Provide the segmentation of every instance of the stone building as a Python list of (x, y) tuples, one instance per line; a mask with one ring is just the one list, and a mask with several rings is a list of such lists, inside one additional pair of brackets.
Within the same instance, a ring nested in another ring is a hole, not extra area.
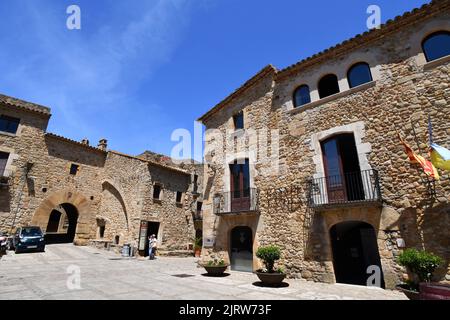
[(417, 165), (410, 164), (397, 135), (401, 134), (414, 149), (426, 156), (428, 142), (427, 125), (429, 115), (434, 128), (434, 142), (450, 149), (450, 75), (450, 1), (433, 1), (429, 4), (389, 21), (380, 28), (362, 34), (281, 70), (269, 65), (199, 119), (206, 127), (203, 221), (204, 259), (217, 256), (225, 258), (234, 270), (251, 271), (262, 266), (254, 254), (260, 245), (275, 244), (282, 248), (282, 264), (290, 276), (328, 283), (336, 282), (365, 285), (368, 277), (367, 267), (374, 265), (381, 268), (383, 286), (391, 288), (406, 275), (395, 260), (402, 249), (410, 247), (428, 250), (444, 258), (446, 264), (436, 272), (436, 281), (450, 281), (449, 261), (450, 257), (450, 183), (449, 172), (441, 171), (441, 180), (432, 182)]
[(80, 245), (91, 244), (119, 249), (125, 243), (133, 245), (141, 255), (146, 255), (147, 235), (157, 234), (160, 252), (167, 254), (190, 254), (194, 236), (201, 233), (201, 213), (201, 189), (203, 172), (195, 165), (166, 163), (160, 159), (148, 159), (144, 156), (131, 156), (107, 149), (107, 141), (102, 138), (97, 146), (90, 146), (88, 139), (78, 142), (45, 131), (51, 114), (49, 108), (0, 94), (0, 231), (13, 232), (17, 226), (38, 225), (45, 231), (48, 242), (73, 242)]

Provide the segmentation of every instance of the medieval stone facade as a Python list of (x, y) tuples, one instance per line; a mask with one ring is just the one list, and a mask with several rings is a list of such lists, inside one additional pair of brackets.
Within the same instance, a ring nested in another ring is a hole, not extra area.
[[(450, 149), (450, 63), (450, 55), (429, 60), (424, 51), (424, 40), (435, 34), (450, 35), (450, 5), (448, 1), (434, 1), (428, 5), (390, 21), (379, 29), (365, 33), (283, 70), (268, 66), (199, 119), (207, 128), (204, 186), (204, 258), (223, 256), (235, 270), (255, 270), (262, 266), (254, 254), (260, 245), (275, 244), (282, 248), (281, 264), (292, 277), (331, 283), (338, 282), (361, 284), (367, 279), (366, 265), (379, 265), (385, 286), (391, 288), (404, 277), (405, 270), (397, 264), (397, 256), (404, 248), (413, 247), (430, 251), (444, 258), (446, 264), (436, 272), (436, 281), (450, 281), (450, 239), (448, 232), (450, 225), (450, 172), (440, 171), (441, 179), (433, 182), (417, 165), (409, 163), (404, 147), (399, 143), (398, 132), (418, 152), (425, 156), (428, 149), (428, 115), (433, 123), (435, 142)], [(350, 70), (358, 64), (368, 66), (370, 79), (356, 86), (352, 85)], [(306, 87), (306, 99), (295, 105), (296, 89)], [(326, 75), (336, 82), (322, 82)], [(336, 91), (326, 95), (327, 90), (334, 85)]]
[(157, 234), (160, 252), (170, 254), (190, 254), (194, 236), (202, 230), (197, 208), (201, 200), (202, 170), (191, 164), (167, 164), (157, 159), (148, 159), (143, 156), (131, 156), (107, 149), (106, 140), (100, 140), (98, 147), (90, 146), (87, 140), (78, 142), (46, 132), (47, 125), (51, 114), (49, 108), (2, 95), (0, 99), (0, 113), (3, 131), (0, 132), (1, 176), (0, 203), (0, 230), (12, 233), (17, 226), (38, 225), (44, 230), (49, 241), (72, 242), (83, 245), (88, 243), (120, 249), (123, 244), (131, 244), (141, 255), (146, 253), (146, 237), (151, 233)]

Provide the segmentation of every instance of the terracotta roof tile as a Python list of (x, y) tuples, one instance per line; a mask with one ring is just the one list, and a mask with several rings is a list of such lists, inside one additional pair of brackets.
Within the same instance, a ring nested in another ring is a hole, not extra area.
[(19, 108), (23, 110), (29, 111), (37, 113), (48, 116), (49, 118), (51, 115), (51, 109), (47, 107), (26, 101), (22, 100), (12, 97), (0, 94), (0, 103), (11, 106)]

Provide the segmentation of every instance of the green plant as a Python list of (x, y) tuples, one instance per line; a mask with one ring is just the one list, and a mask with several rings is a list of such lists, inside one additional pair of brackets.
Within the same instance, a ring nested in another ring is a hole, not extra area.
[(407, 249), (400, 254), (398, 258), (398, 263), (406, 268), (417, 276), (420, 282), (430, 282), (435, 269), (439, 267), (443, 262), (441, 258), (429, 252), (424, 251), (420, 251), (411, 247), (410, 249)]
[(194, 250), (197, 250), (202, 248), (202, 237), (197, 237), (193, 239), (194, 245)]
[(259, 247), (256, 253), (256, 256), (262, 260), (268, 273), (274, 273), (274, 267), (275, 261), (280, 259), (281, 257), (281, 252), (280, 248), (274, 245), (271, 245), (267, 246)]
[(214, 260), (209, 260), (206, 264), (206, 266), (211, 267), (222, 267), (226, 265), (224, 260), (222, 259), (218, 260), (220, 259), (212, 259)]

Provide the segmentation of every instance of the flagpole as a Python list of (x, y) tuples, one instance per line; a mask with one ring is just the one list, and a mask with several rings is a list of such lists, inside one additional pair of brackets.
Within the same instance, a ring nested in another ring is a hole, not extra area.
[(428, 124), (429, 138), (430, 148), (433, 143), (433, 138), (432, 127), (431, 118), (429, 114), (428, 115)]

